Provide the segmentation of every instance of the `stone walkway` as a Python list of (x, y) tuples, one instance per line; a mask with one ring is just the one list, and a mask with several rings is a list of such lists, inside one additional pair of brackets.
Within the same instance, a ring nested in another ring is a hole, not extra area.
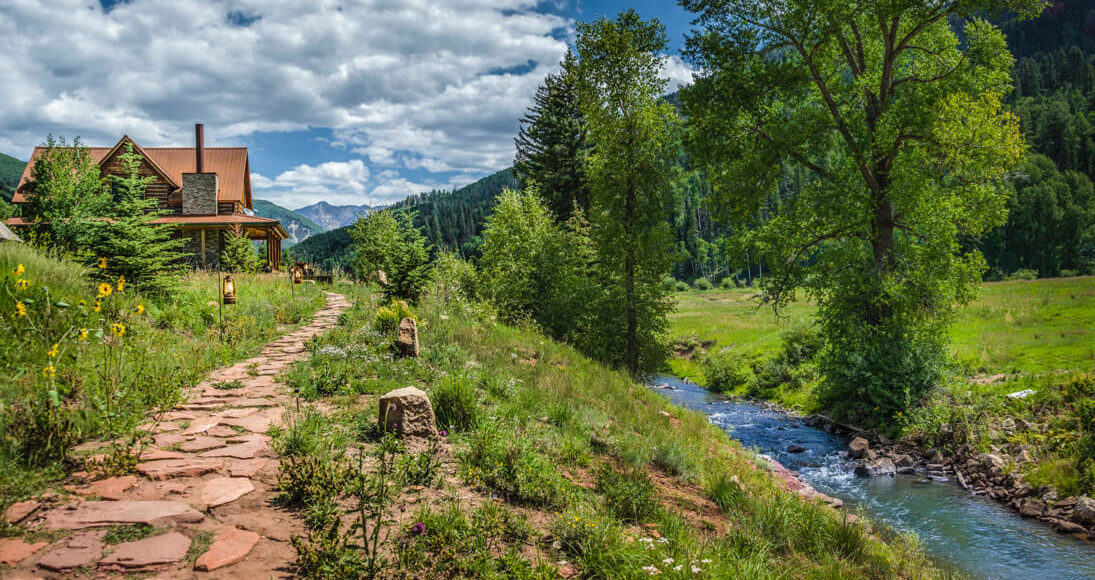
[[(65, 537), (53, 542), (28, 543), (17, 539), (0, 540), (0, 562), (15, 568), (0, 574), (4, 578), (68, 577), (82, 569), (108, 573), (150, 572), (163, 579), (212, 577), (259, 578), (290, 577), (296, 556), (289, 539), (306, 531), (294, 515), (273, 505), (278, 468), (266, 429), (282, 423), (285, 406), (293, 402), (287, 387), (275, 378), (293, 362), (307, 356), (304, 341), (331, 328), (349, 304), (340, 294), (326, 293), (326, 304), (309, 324), (268, 344), (259, 356), (214, 372), (191, 392), (186, 402), (143, 428), (152, 433), (155, 445), (143, 452), (136, 474), (84, 482), (71, 488), (76, 498), (48, 506), (26, 501), (15, 505), (8, 514), (20, 517), (29, 528), (50, 530)], [(103, 541), (107, 526), (144, 523), (160, 528), (155, 536), (109, 546)]]

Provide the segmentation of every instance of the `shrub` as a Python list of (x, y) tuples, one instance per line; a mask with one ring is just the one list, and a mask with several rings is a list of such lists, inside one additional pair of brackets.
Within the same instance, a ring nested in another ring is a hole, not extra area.
[(380, 331), (387, 334), (394, 334), (398, 329), (400, 322), (405, 318), (409, 318), (413, 319), (417, 322), (418, 318), (410, 309), (407, 303), (402, 300), (392, 300), (388, 307), (383, 306), (378, 309), (375, 319), (375, 328)]
[(651, 521), (657, 516), (660, 506), (657, 501), (655, 486), (641, 469), (633, 469), (627, 472), (619, 471), (605, 464), (598, 473), (597, 490), (603, 495), (607, 511), (626, 523), (642, 524)]
[(732, 289), (736, 287), (735, 281), (733, 277), (724, 277), (720, 282), (719, 286), (723, 289)]
[(705, 277), (700, 277), (694, 281), (693, 285), (697, 290), (704, 291), (711, 290), (713, 287), (712, 283)]
[(458, 455), (461, 462), (461, 476), (471, 485), (487, 489), (496, 493), (508, 501), (533, 507), (551, 508), (564, 506), (568, 501), (569, 489), (551, 461), (532, 447), (528, 439), (519, 433), (503, 433), (497, 425), (481, 423), (479, 429), (473, 433), (468, 449)]
[(742, 387), (749, 387), (755, 382), (755, 374), (751, 362), (744, 354), (728, 347), (723, 348), (709, 353), (703, 358), (702, 364), (707, 388), (718, 391), (728, 391)]
[(746, 495), (739, 480), (735, 477), (724, 472), (720, 472), (708, 483), (706, 491), (711, 498), (713, 502), (723, 510), (728, 512), (736, 510), (745, 505)]
[(278, 476), (278, 485), (281, 492), (277, 500), (285, 505), (298, 506), (306, 506), (331, 500), (344, 492), (352, 477), (352, 472), (344, 460), (330, 460), (313, 455), (289, 456), (282, 458)]
[(676, 477), (685, 475), (691, 472), (693, 466), (687, 448), (676, 440), (669, 439), (661, 441), (655, 448), (651, 461), (654, 466), (669, 475)]
[(679, 292), (686, 291), (690, 289), (689, 285), (686, 282), (677, 280), (674, 284), (674, 289)]
[(1020, 269), (1007, 276), (1005, 280), (1033, 280), (1038, 277), (1038, 273), (1036, 270), (1028, 269)]
[(1074, 277), (1081, 275), (1080, 270), (1070, 269), (1061, 269), (1060, 276), (1065, 278)]
[(474, 427), (477, 418), (478, 410), (476, 394), (472, 380), (467, 377), (449, 375), (442, 378), (435, 387), (431, 395), (431, 402), (435, 412), (438, 429), (451, 429), (455, 431), (466, 431)]

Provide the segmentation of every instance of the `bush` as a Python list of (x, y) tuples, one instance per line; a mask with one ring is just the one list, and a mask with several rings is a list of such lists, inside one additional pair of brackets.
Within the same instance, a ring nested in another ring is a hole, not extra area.
[(418, 318), (410, 309), (406, 301), (400, 300), (392, 300), (389, 306), (383, 306), (378, 309), (375, 319), (375, 328), (380, 331), (387, 334), (394, 334), (398, 329), (400, 322), (405, 318), (412, 318), (417, 322)]
[(691, 288), (686, 282), (677, 280), (674, 284), (674, 289), (679, 292), (687, 291)]
[(641, 524), (652, 521), (658, 514), (661, 505), (657, 502), (655, 486), (641, 469), (634, 469), (627, 472), (618, 471), (605, 464), (598, 473), (597, 490), (603, 495), (607, 511), (625, 523)]
[(729, 391), (739, 388), (752, 386), (756, 379), (754, 370), (748, 357), (742, 353), (728, 347), (723, 348), (709, 353), (703, 358), (702, 364), (707, 388), (718, 391)]
[(726, 277), (721, 280), (719, 284), (722, 289), (734, 289), (737, 285), (733, 277)]
[(747, 498), (744, 490), (739, 480), (734, 476), (729, 475), (724, 472), (720, 472), (708, 483), (707, 492), (713, 502), (726, 512), (737, 510), (744, 506)]
[(705, 277), (700, 277), (694, 281), (693, 285), (697, 290), (704, 291), (711, 290), (713, 287), (712, 283)]
[(518, 433), (503, 433), (499, 427), (492, 424), (482, 423), (477, 431), (473, 433), (468, 449), (459, 455), (462, 477), (471, 485), (493, 491), (508, 501), (532, 507), (551, 508), (564, 507), (568, 502), (569, 490), (565, 481), (558, 473), (553, 462), (531, 446), (529, 439)]
[(343, 493), (353, 476), (347, 464), (341, 460), (331, 460), (312, 455), (304, 456), (288, 456), (282, 458), (278, 476), (278, 485), (281, 492), (277, 500), (285, 505), (306, 507), (315, 504), (327, 502)]
[(1020, 269), (1007, 276), (1005, 280), (1034, 280), (1038, 277), (1038, 273), (1036, 270), (1028, 269)]
[(1081, 275), (1080, 271), (1072, 269), (1061, 269), (1060, 276), (1065, 278), (1076, 277)]
[(472, 381), (469, 377), (446, 376), (439, 381), (431, 394), (431, 402), (434, 409), (439, 430), (467, 431), (475, 426), (478, 412), (478, 407), (475, 389)]

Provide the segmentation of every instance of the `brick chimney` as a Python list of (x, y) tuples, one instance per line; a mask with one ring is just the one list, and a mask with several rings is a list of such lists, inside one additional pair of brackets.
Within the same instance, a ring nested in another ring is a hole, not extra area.
[(218, 177), (216, 173), (204, 173), (204, 137), (203, 124), (195, 124), (195, 173), (183, 173), (182, 178), (182, 196), (183, 214), (196, 215), (216, 215), (218, 211), (217, 201), (218, 183)]

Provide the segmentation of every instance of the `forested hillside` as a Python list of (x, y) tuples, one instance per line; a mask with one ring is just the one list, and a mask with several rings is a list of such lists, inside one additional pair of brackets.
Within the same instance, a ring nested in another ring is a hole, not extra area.
[(322, 227), (319, 232), (332, 230), (352, 224), (359, 216), (363, 215), (373, 208), (367, 205), (358, 205), (336, 206), (323, 201), (294, 210), (298, 214), (309, 219)]
[(256, 216), (279, 220), (290, 235), (289, 239), (284, 242), (285, 246), (294, 245), (316, 234), (324, 232), (324, 228), (308, 218), (294, 211), (265, 200), (255, 199), (252, 204)]
[(24, 169), (25, 163), (13, 157), (0, 153), (0, 200), (6, 202), (10, 201)]

